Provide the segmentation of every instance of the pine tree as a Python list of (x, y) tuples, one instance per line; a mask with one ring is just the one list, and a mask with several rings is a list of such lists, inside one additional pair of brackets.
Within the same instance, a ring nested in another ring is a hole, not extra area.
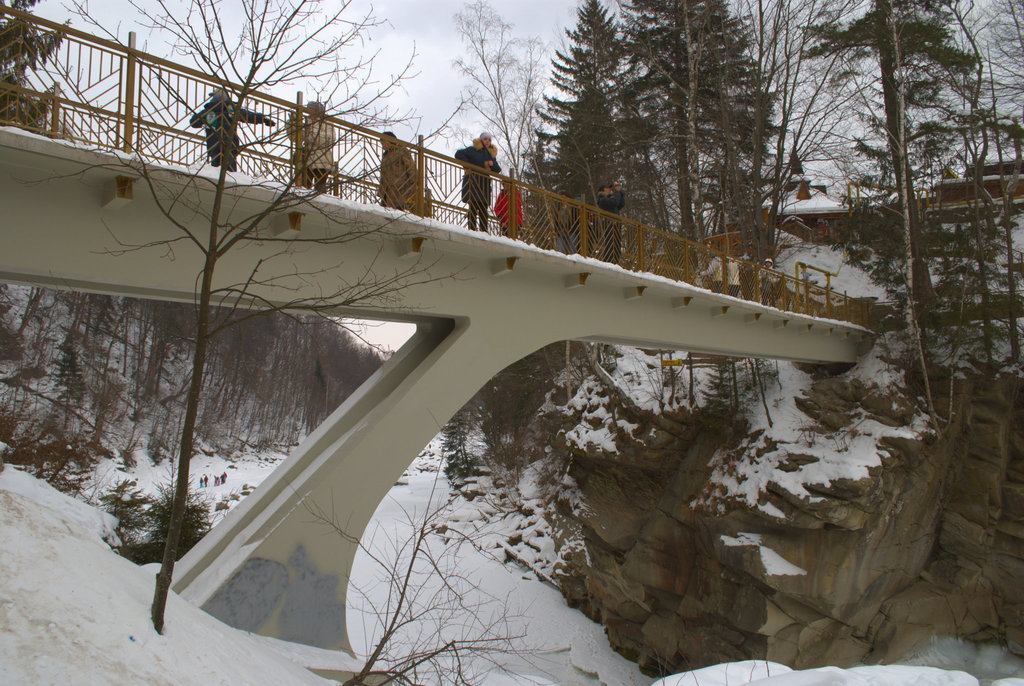
[(709, 206), (717, 209), (719, 230), (736, 220), (738, 206), (751, 200), (739, 197), (745, 181), (740, 172), (751, 159), (751, 136), (756, 109), (753, 95), (762, 87), (754, 77), (753, 63), (748, 53), (745, 27), (722, 0), (631, 0), (626, 6), (626, 32), (633, 77), (629, 99), (634, 104), (633, 121), (657, 122), (657, 129), (647, 143), (647, 154), (661, 171), (661, 191), (665, 207), (672, 208), (683, 234), (699, 240), (711, 231), (706, 211)]
[[(159, 491), (146, 515), (145, 536), (143, 541), (127, 552), (127, 556), (138, 564), (146, 564), (161, 561), (167, 539), (168, 527), (172, 514), (174, 490), (169, 486), (161, 486)], [(204, 500), (191, 489), (188, 493), (175, 559), (181, 559), (211, 528), (209, 508)]]
[(474, 473), (478, 467), (478, 459), (467, 449), (467, 442), (473, 425), (472, 416), (472, 408), (468, 406), (463, 408), (452, 417), (442, 430), (442, 439), (441, 454), (445, 461), (444, 472), (449, 481), (453, 483), (463, 480)]
[(735, 389), (736, 372), (734, 360), (723, 360), (715, 365), (708, 378), (708, 386), (703, 395), (703, 414), (713, 418), (719, 418), (724, 419), (730, 417), (735, 413), (738, 402)]
[[(15, 18), (0, 19), (0, 74), (0, 121), (43, 131), (49, 130), (49, 98), (42, 99), (26, 93), (23, 89), (31, 89), (25, 74), (47, 60), (55, 53), (59, 44), (59, 39), (55, 34), (42, 32)], [(39, 0), (14, 0), (10, 3), (0, 0), (0, 5), (9, 6), (16, 10), (27, 11), (36, 4)]]
[(116, 532), (121, 542), (120, 552), (123, 556), (131, 558), (142, 539), (142, 535), (149, 520), (148, 509), (154, 501), (140, 489), (134, 481), (122, 480), (101, 496), (100, 501), (103, 510), (115, 517), (118, 521)]
[(57, 375), (56, 382), (60, 390), (58, 397), (64, 408), (64, 421), (66, 426), (72, 407), (80, 403), (85, 391), (85, 386), (78, 360), (78, 350), (72, 332), (68, 330), (60, 346), (60, 355), (57, 365)]
[(559, 91), (559, 96), (545, 96), (545, 106), (541, 113), (542, 120), (554, 130), (541, 138), (555, 147), (549, 170), (553, 178), (548, 180), (548, 184), (573, 197), (585, 196), (590, 202), (595, 202), (597, 185), (609, 182), (619, 174), (621, 166), (621, 140), (618, 129), (618, 107), (616, 102), (625, 56), (617, 24), (599, 0), (586, 0), (577, 10), (577, 22), (574, 28), (565, 32), (570, 42), (565, 52), (558, 51), (552, 65), (553, 71), (552, 80)]
[(974, 62), (972, 57), (954, 45), (950, 31), (951, 22), (948, 5), (930, 0), (874, 0), (867, 12), (843, 25), (831, 24), (812, 28), (818, 38), (817, 45), (808, 52), (812, 56), (844, 53), (866, 65), (870, 59), (877, 65), (882, 101), (883, 116), (869, 118), (881, 138), (881, 148), (864, 141), (860, 150), (883, 164), (883, 171), (888, 171), (888, 184), (898, 190), (901, 213), (905, 215), (913, 265), (911, 292), (915, 301), (931, 299), (933, 291), (927, 266), (921, 214), (915, 195), (915, 175), (912, 163), (911, 145), (930, 129), (935, 130), (935, 121), (929, 121), (928, 114), (941, 100), (944, 92), (943, 78), (953, 74), (968, 75)]

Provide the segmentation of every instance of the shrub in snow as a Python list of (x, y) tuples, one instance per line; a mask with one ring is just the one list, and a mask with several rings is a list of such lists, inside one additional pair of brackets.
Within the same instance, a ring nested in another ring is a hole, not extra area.
[[(171, 517), (173, 491), (170, 486), (162, 486), (146, 514), (147, 523), (145, 527), (146, 533), (144, 540), (125, 555), (138, 564), (145, 564), (161, 561), (167, 538), (167, 532)], [(180, 559), (211, 529), (210, 512), (206, 501), (197, 494), (190, 491), (187, 498), (186, 509), (176, 555), (176, 559)]]
[(99, 497), (101, 508), (119, 520), (115, 530), (121, 542), (119, 551), (122, 555), (131, 559), (138, 546), (142, 543), (146, 528), (149, 523), (149, 510), (154, 501), (140, 489), (134, 481), (122, 480)]
[[(13, 432), (3, 432), (4, 423), (0, 417), (0, 431), (8, 445), (7, 453), (3, 457), (5, 463), (22, 466), (25, 471), (37, 478), (44, 480), (56, 489), (69, 494), (80, 493), (84, 485), (92, 476), (97, 460), (92, 446), (75, 442), (69, 443), (67, 439), (60, 434), (46, 433), (42, 435), (13, 435)], [(16, 426), (13, 418), (10, 428)]]

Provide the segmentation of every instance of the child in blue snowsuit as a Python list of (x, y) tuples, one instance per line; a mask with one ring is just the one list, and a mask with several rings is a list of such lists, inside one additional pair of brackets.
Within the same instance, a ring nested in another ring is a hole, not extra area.
[[(240, 107), (236, 109), (223, 89), (215, 89), (202, 109), (193, 114), (190, 119), (190, 126), (194, 128), (204, 127), (209, 161), (215, 167), (223, 164), (227, 170), (232, 172), (237, 170), (236, 160), (240, 145), (240, 140), (237, 134), (237, 123), (264, 124), (272, 127), (276, 124), (270, 117)], [(232, 122), (234, 116), (237, 120)]]

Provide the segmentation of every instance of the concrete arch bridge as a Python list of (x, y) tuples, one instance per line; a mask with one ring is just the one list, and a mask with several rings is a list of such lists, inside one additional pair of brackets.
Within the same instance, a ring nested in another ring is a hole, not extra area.
[[(347, 579), (357, 547), (309, 519), (308, 509), (330, 510), (345, 531), (361, 535), (376, 507), (411, 459), (485, 382), (509, 364), (548, 344), (571, 339), (729, 355), (823, 362), (853, 362), (870, 344), (866, 309), (853, 299), (729, 257), (673, 236), (500, 176), (490, 181), (518, 192), (524, 218), (513, 215), (506, 236), (467, 231), (457, 187), (465, 170), (452, 159), (412, 145), (420, 176), (408, 211), (377, 206), (380, 135), (339, 121), (334, 182), (324, 195), (301, 187), (287, 137), (244, 141), (238, 175), (229, 175), (223, 194), (216, 193), (217, 170), (202, 166), (202, 139), (182, 125), (212, 85), (208, 77), (128, 48), (1, 9), (63, 36), (58, 52), (14, 90), (23, 106), (4, 108), (0, 131), (0, 281), (193, 303), (203, 259), (183, 231), (202, 236), (218, 197), (225, 226), (250, 226), (245, 236), (219, 259), (213, 283), (223, 305), (291, 307), (298, 302), (319, 302), (333, 314), (416, 323), (414, 336), (177, 565), (174, 590), (235, 627), (325, 648), (348, 649), (344, 615)], [(299, 105), (254, 93), (247, 104), (278, 120), (306, 115)], [(91, 50), (104, 53), (85, 76), (71, 64)], [(617, 231), (621, 248), (613, 264), (599, 259)], [(577, 240), (571, 255), (555, 249), (567, 226)], [(332, 298), (359, 288), (368, 289), (362, 299)], [(121, 87), (89, 89), (117, 78)], [(558, 220), (576, 214), (574, 225)]]

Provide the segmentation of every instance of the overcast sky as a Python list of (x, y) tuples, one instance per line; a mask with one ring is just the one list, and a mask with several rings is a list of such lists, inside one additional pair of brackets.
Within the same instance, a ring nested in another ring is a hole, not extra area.
[[(418, 134), (431, 134), (448, 118), (460, 100), (460, 93), (465, 85), (462, 77), (453, 68), (453, 62), (463, 56), (463, 48), (452, 18), (466, 6), (466, 0), (353, 0), (345, 16), (360, 17), (371, 11), (383, 24), (370, 32), (365, 49), (367, 54), (379, 51), (374, 70), (382, 76), (401, 70), (415, 52), (411, 77), (390, 101), (397, 111), (414, 110), (419, 119), (391, 127), (400, 138), (414, 141)], [(563, 39), (565, 27), (576, 22), (576, 8), (581, 0), (491, 0), (491, 6), (513, 27), (516, 36), (537, 38), (554, 47)], [(119, 40), (126, 42), (128, 31), (136, 30), (140, 47), (162, 56), (168, 56), (164, 41), (140, 28), (134, 19), (138, 12), (125, 0), (89, 0), (90, 11), (107, 27), (117, 32)], [(434, 146), (440, 152), (453, 152), (463, 134), (477, 136), (484, 127), (470, 111), (453, 121), (458, 132), (455, 140), (437, 140)], [(63, 21), (71, 17), (66, 0), (43, 0), (32, 10), (45, 18)], [(94, 33), (81, 18), (72, 18), (72, 26)], [(240, 5), (243, 0), (225, 0), (225, 9)], [(324, 0), (328, 8), (335, 3)]]
[[(417, 55), (414, 71), (421, 73), (406, 85), (408, 103), (417, 108), (423, 117), (419, 132), (426, 133), (434, 130), (452, 110), (464, 85), (462, 76), (455, 72), (451, 64), (463, 54), (463, 48), (454, 26), (453, 16), (465, 7), (465, 0), (385, 0), (372, 3), (377, 15), (388, 20), (391, 26), (381, 29), (375, 43), (386, 55), (407, 56), (414, 45)], [(491, 4), (506, 21), (512, 24), (517, 35), (523, 37), (536, 37), (550, 45), (557, 44), (564, 34), (564, 28), (575, 21), (575, 10), (579, 0), (492, 0)], [(478, 135), (483, 125), (470, 114), (459, 118), (457, 124)]]

